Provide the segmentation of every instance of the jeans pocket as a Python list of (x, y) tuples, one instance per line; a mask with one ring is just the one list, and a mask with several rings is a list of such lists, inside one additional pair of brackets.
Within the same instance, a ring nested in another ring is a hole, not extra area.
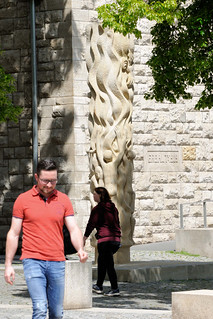
[(24, 271), (24, 275), (26, 280), (36, 277), (39, 277), (43, 275), (41, 269), (41, 265), (40, 267), (39, 261), (32, 259), (24, 259), (22, 260)]

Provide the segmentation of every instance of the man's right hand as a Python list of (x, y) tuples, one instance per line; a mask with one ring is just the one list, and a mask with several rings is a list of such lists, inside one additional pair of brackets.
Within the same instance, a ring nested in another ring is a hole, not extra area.
[(12, 265), (10, 266), (5, 266), (5, 273), (4, 275), (5, 281), (11, 285), (13, 285), (13, 283), (15, 279), (15, 272), (12, 266)]

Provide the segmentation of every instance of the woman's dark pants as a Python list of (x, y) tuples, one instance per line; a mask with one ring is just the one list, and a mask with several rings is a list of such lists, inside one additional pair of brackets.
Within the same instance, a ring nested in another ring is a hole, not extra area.
[(114, 290), (118, 288), (116, 270), (115, 272), (113, 254), (117, 251), (120, 246), (120, 242), (107, 241), (109, 242), (106, 242), (98, 243), (98, 275), (97, 284), (101, 289), (107, 272), (109, 279), (109, 280), (111, 284), (111, 289)]

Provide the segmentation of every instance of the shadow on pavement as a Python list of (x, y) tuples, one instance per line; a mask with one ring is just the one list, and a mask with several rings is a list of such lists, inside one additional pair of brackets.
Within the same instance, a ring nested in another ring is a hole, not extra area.
[[(127, 309), (131, 308), (136, 309), (168, 310), (171, 310), (171, 296), (172, 292), (192, 290), (207, 289), (212, 289), (213, 284), (213, 280), (189, 280), (185, 281), (165, 281), (149, 283), (133, 283), (119, 283), (121, 295), (117, 297), (106, 297), (102, 295), (97, 295), (93, 292), (93, 307), (106, 308), (120, 308)], [(106, 292), (108, 290), (105, 288)]]

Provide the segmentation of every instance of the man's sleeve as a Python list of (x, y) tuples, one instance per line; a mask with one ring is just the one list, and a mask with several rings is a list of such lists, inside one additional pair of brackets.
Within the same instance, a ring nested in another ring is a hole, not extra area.
[(13, 214), (12, 212), (13, 217), (19, 218), (23, 219), (24, 217), (24, 212), (22, 202), (22, 197), (19, 195), (14, 204), (13, 209)]
[(65, 217), (70, 216), (74, 216), (74, 212), (72, 204), (68, 196), (66, 194), (65, 199)]

